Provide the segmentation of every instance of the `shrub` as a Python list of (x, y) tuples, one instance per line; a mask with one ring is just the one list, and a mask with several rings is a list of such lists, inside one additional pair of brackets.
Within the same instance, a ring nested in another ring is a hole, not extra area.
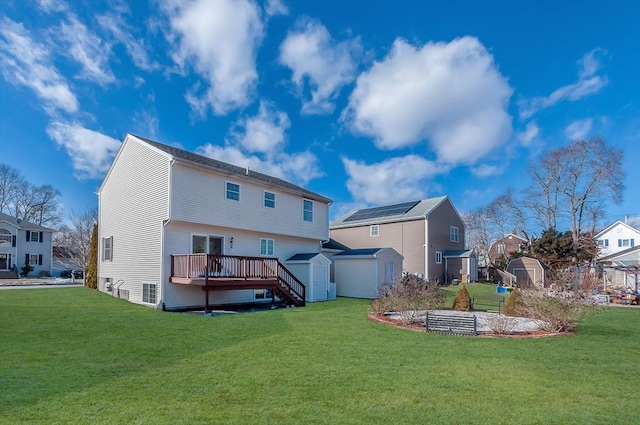
[(521, 295), (523, 304), (527, 311), (527, 316), (544, 322), (544, 329), (553, 332), (561, 332), (573, 330), (577, 325), (580, 319), (589, 314), (599, 311), (598, 307), (594, 306), (590, 300), (574, 293), (570, 291), (561, 293), (545, 292), (533, 290), (523, 291)]
[(452, 309), (458, 311), (471, 311), (470, 304), (470, 296), (467, 289), (465, 284), (462, 285), (455, 298)]
[(501, 315), (493, 315), (487, 318), (487, 322), (490, 328), (494, 333), (502, 335), (509, 335), (513, 334), (517, 324), (517, 320), (512, 317)]
[(521, 291), (519, 288), (515, 288), (509, 297), (504, 307), (504, 314), (508, 316), (521, 317), (529, 317), (529, 313), (523, 299)]
[(379, 298), (373, 301), (371, 309), (374, 314), (381, 315), (388, 312), (397, 312), (400, 316), (400, 320), (404, 323), (411, 323), (417, 320), (421, 314), (421, 310), (442, 308), (444, 301), (444, 296), (441, 292), (436, 284), (426, 282), (423, 280), (414, 276), (406, 276), (401, 281), (391, 284), (382, 286), (379, 291)]
[(24, 277), (28, 277), (31, 272), (32, 270), (33, 272), (33, 267), (28, 264), (25, 264), (21, 269), (21, 276)]

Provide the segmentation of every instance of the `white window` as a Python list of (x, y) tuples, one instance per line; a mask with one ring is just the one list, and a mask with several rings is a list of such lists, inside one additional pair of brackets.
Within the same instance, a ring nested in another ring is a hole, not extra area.
[(107, 238), (102, 238), (102, 244), (103, 252), (102, 261), (112, 261), (113, 259), (113, 238), (112, 236)]
[(309, 222), (313, 222), (313, 201), (304, 199), (306, 200), (303, 200), (303, 220)]
[(237, 201), (240, 201), (240, 186), (241, 185), (230, 182), (226, 182), (226, 199)]
[(156, 296), (157, 284), (155, 283), (147, 283), (143, 282), (143, 297), (142, 301), (146, 303), (152, 304), (156, 304)]
[(373, 237), (379, 236), (379, 225), (374, 225), (370, 226), (370, 236)]
[(30, 241), (33, 242), (39, 242), (40, 232), (32, 232), (34, 231), (30, 232)]
[(0, 244), (2, 244), (6, 243), (11, 244), (12, 242), (12, 236), (11, 232), (6, 229), (2, 228), (1, 230), (0, 228)]
[(619, 239), (618, 242), (618, 247), (634, 247), (634, 239)]
[(455, 242), (459, 242), (459, 228), (455, 226), (450, 226), (450, 241)]
[(504, 254), (505, 252), (505, 245), (503, 244), (498, 244), (497, 246), (497, 250), (498, 254)]
[(38, 265), (39, 263), (39, 255), (37, 254), (29, 254), (28, 259), (29, 257), (29, 265)]
[(260, 238), (260, 255), (273, 256), (274, 254), (274, 240), (272, 239), (266, 239), (262, 238), (261, 240)]
[(254, 298), (256, 301), (271, 300), (273, 299), (273, 294), (271, 290), (267, 289), (256, 289), (254, 293)]
[(269, 192), (265, 191), (264, 194), (264, 199), (263, 203), (264, 207), (269, 208), (275, 208), (276, 206), (276, 194), (274, 193)]
[(436, 251), (435, 254), (435, 260), (436, 264), (441, 264), (442, 262), (442, 252), (438, 251)]

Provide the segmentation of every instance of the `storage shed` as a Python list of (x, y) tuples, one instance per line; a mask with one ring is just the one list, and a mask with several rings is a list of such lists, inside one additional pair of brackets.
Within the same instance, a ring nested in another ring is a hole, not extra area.
[(528, 257), (521, 257), (510, 260), (507, 266), (507, 271), (517, 277), (517, 285), (521, 288), (531, 288), (536, 287), (540, 288), (545, 287), (546, 273), (546, 268), (536, 259)]
[(330, 299), (335, 299), (335, 295), (330, 296), (336, 292), (331, 287), (329, 280), (329, 269), (331, 262), (326, 256), (321, 253), (298, 253), (286, 260), (286, 266), (306, 287), (306, 302), (326, 301)]
[(443, 256), (445, 263), (445, 283), (451, 283), (455, 280), (463, 283), (470, 282), (474, 282), (478, 280), (478, 265), (477, 256), (474, 250), (451, 250), (443, 252)]
[(401, 279), (403, 256), (392, 248), (365, 248), (346, 250), (334, 255), (334, 264), (337, 296), (372, 299), (377, 298), (380, 286), (384, 284), (390, 284)]

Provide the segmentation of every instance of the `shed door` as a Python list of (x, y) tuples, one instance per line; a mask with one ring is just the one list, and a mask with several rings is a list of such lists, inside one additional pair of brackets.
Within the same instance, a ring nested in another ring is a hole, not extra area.
[(392, 284), (394, 279), (395, 273), (395, 266), (393, 262), (386, 262), (385, 265), (385, 284)]
[(534, 286), (536, 276), (535, 275), (535, 269), (531, 269), (513, 268), (513, 274), (517, 277), (517, 281), (518, 287), (523, 288), (530, 288)]
[(313, 301), (322, 301), (327, 300), (328, 283), (327, 274), (327, 267), (322, 265), (314, 265), (313, 282)]

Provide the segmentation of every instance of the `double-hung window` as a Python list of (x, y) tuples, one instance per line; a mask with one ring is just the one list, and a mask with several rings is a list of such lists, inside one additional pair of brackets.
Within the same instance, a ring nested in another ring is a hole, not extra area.
[(450, 226), (450, 241), (455, 242), (459, 242), (459, 228), (455, 226)]
[(313, 201), (305, 199), (303, 201), (303, 220), (307, 222), (313, 222)]
[(260, 255), (269, 256), (273, 256), (274, 254), (274, 240), (272, 239), (261, 238), (260, 241)]
[(497, 245), (497, 248), (498, 254), (504, 254), (505, 252), (505, 245), (501, 243)]
[(264, 194), (264, 198), (263, 203), (264, 207), (268, 208), (272, 208), (272, 209), (276, 207), (276, 194), (271, 192), (265, 191)]
[(112, 261), (113, 259), (113, 236), (109, 237), (102, 238), (102, 261)]
[(226, 199), (237, 201), (240, 201), (240, 185), (235, 183), (230, 182), (226, 182)]
[(435, 260), (436, 264), (441, 264), (442, 262), (442, 252), (440, 251), (436, 251), (435, 254)]
[(379, 236), (379, 225), (374, 225), (370, 226), (370, 236), (373, 237)]

